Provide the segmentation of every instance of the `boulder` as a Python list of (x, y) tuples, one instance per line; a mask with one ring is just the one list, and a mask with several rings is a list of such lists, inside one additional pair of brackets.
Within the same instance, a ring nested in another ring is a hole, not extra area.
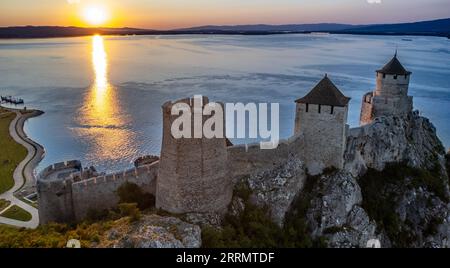
[(201, 245), (201, 230), (199, 226), (184, 222), (177, 218), (173, 217), (164, 217), (156, 215), (144, 215), (141, 219), (133, 223), (129, 223), (127, 218), (123, 218), (116, 223), (113, 228), (106, 233), (105, 237), (97, 247), (122, 248), (199, 248)]

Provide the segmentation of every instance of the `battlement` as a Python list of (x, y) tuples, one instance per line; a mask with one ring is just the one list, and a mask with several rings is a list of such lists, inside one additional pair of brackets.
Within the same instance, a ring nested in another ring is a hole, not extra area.
[(136, 184), (145, 192), (155, 195), (156, 193), (156, 182), (159, 165), (159, 160), (149, 165), (140, 166), (136, 168), (132, 168), (121, 172), (100, 176), (77, 182), (72, 185), (73, 202), (74, 210), (74, 216), (77, 221), (83, 220), (91, 209), (100, 210), (109, 209), (117, 206), (119, 199), (116, 193), (118, 188), (126, 182), (130, 182)]
[(363, 96), (363, 102), (366, 103), (371, 104), (373, 100), (373, 92), (369, 92), (364, 95)]
[[(76, 160), (73, 160), (69, 161), (56, 163), (52, 165), (49, 166), (40, 172), (38, 176), (38, 180), (48, 180), (52, 178), (51, 174), (59, 173), (63, 171), (80, 172), (82, 171), (82, 165), (80, 161)], [(54, 176), (53, 179), (58, 179), (57, 176)]]
[(170, 114), (172, 109), (175, 104), (183, 103), (189, 105), (190, 109), (194, 109), (196, 100), (197, 101), (200, 101), (201, 108), (204, 108), (209, 102), (209, 98), (205, 96), (202, 96), (202, 98), (187, 98), (181, 99), (174, 101), (169, 101), (165, 102), (162, 106), (163, 111)]
[[(211, 103), (207, 97), (181, 99), (173, 102), (169, 101), (162, 105), (163, 134), (160, 159), (155, 156), (146, 156), (135, 159), (134, 168), (110, 174), (97, 174), (93, 168), (83, 169), (79, 161), (72, 161), (57, 163), (43, 170), (38, 178), (38, 192), (41, 223), (56, 221), (63, 222), (83, 220), (90, 209), (102, 210), (114, 207), (119, 202), (116, 190), (126, 182), (135, 183), (148, 193), (154, 194), (156, 198), (156, 207), (172, 213), (224, 213), (231, 202), (234, 184), (239, 179), (272, 170), (285, 164), (291, 156), (302, 162), (302, 166), (310, 175), (316, 175), (331, 167), (343, 168), (347, 137), (366, 131), (364, 127), (349, 130), (347, 123), (348, 107), (350, 99), (343, 94), (326, 75), (308, 94), (296, 101), (295, 131), (293, 136), (288, 139), (279, 141), (277, 148), (270, 150), (262, 150), (259, 143), (244, 145), (233, 145), (225, 137), (225, 125), (223, 137), (211, 138), (190, 136), (175, 138), (172, 132), (173, 123), (183, 114), (172, 115), (173, 106), (180, 103), (188, 104), (184, 108), (189, 109), (191, 122), (203, 124), (211, 115), (203, 115), (204, 108)], [(408, 114), (412, 109), (412, 97), (407, 95), (410, 74), (394, 60), (377, 73), (377, 88), (362, 97), (361, 124), (369, 124), (376, 121), (378, 117), (388, 114)], [(191, 123), (191, 132), (196, 127)]]
[(388, 74), (377, 72), (376, 75), (377, 78), (386, 80), (399, 81), (409, 81), (411, 74)]
[(138, 185), (146, 192), (153, 194), (156, 192), (156, 180), (159, 161), (154, 161), (148, 165), (143, 165), (120, 172), (104, 175), (98, 174), (93, 167), (87, 169), (83, 169), (80, 161), (74, 160), (73, 161), (63, 162), (49, 166), (40, 173), (37, 184), (38, 197), (39, 201), (39, 215), (41, 224), (52, 222), (70, 222), (79, 221), (85, 218), (88, 212), (93, 209), (100, 210), (115, 207), (119, 201), (116, 192), (121, 185), (126, 182), (132, 182)]

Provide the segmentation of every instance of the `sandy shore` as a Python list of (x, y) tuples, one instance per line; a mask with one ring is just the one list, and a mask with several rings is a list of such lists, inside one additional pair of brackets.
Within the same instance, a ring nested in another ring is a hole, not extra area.
[(23, 222), (1, 217), (0, 218), (0, 223), (21, 227), (32, 228), (36, 228), (39, 224), (38, 210), (34, 207), (17, 198), (14, 194), (26, 185), (34, 185), (36, 180), (34, 173), (36, 167), (42, 159), (45, 151), (43, 147), (29, 138), (24, 131), (24, 125), (27, 120), (34, 117), (39, 116), (44, 113), (42, 111), (34, 110), (29, 110), (22, 114), (23, 110), (4, 108), (16, 113), (16, 118), (10, 123), (9, 131), (12, 138), (27, 149), (27, 155), (24, 160), (21, 161), (14, 171), (13, 178), (14, 176), (14, 187), (0, 195), (0, 199), (10, 200), (11, 204), (9, 206), (16, 205), (26, 210), (32, 215), (32, 219), (27, 222)]

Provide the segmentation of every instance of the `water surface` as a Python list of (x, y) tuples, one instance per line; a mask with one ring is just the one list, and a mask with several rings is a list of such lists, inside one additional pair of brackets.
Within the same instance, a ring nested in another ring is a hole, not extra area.
[(26, 123), (26, 132), (46, 148), (46, 155), (38, 169), (62, 160), (81, 159), (84, 165), (93, 165), (102, 171), (119, 170), (129, 166), (136, 157), (147, 154), (159, 155), (161, 139), (161, 104), (167, 101), (199, 94), (207, 95), (210, 99), (228, 102), (280, 102), (281, 138), (289, 137), (293, 132), (295, 100), (305, 94), (327, 73), (342, 91), (352, 99), (350, 103), (349, 124), (357, 127), (362, 95), (375, 87), (375, 71), (387, 62), (398, 46), (400, 61), (413, 73), (409, 93), (414, 96), (414, 105), (436, 125), (440, 137), (446, 146), (450, 146), (450, 41), (444, 38), (430, 37), (407, 37), (410, 41), (404, 41), (405, 37), (333, 35), (300, 35), (249, 36), (226, 36), (204, 35), (168, 36), (92, 37), (22, 40), (0, 40), (0, 95), (13, 95), (25, 99), (27, 107), (41, 109), (45, 114)]

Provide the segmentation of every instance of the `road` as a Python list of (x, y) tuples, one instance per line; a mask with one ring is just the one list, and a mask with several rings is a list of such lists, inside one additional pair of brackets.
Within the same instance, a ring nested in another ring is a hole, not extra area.
[(24, 222), (10, 219), (0, 216), (0, 224), (5, 224), (18, 227), (35, 228), (39, 225), (39, 221), (38, 210), (32, 206), (15, 197), (14, 193), (21, 189), (26, 183), (35, 183), (34, 170), (38, 163), (42, 160), (44, 153), (44, 148), (40, 145), (28, 138), (23, 129), (24, 124), (27, 119), (41, 115), (43, 113), (39, 111), (33, 111), (23, 115), (18, 110), (8, 109), (16, 113), (16, 118), (10, 123), (9, 131), (12, 138), (27, 149), (27, 155), (23, 161), (19, 163), (15, 170), (13, 175), (14, 181), (14, 186), (6, 192), (0, 195), (0, 199), (8, 200), (11, 202), (10, 206), (16, 205), (27, 211), (32, 215), (32, 219), (28, 222)]

